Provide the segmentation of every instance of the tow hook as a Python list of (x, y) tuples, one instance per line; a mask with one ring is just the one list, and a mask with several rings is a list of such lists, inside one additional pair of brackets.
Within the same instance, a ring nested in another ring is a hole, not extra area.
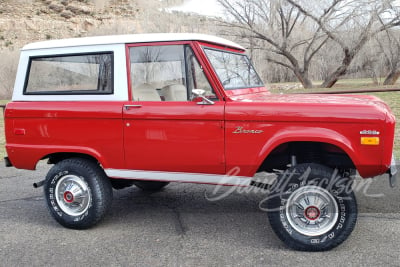
[(33, 182), (33, 186), (34, 188), (38, 188), (44, 185), (45, 181), (46, 180), (42, 180), (42, 181), (34, 183)]

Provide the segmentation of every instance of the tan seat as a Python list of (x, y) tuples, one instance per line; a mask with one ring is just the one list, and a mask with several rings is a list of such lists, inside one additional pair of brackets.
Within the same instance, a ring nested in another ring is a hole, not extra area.
[(148, 84), (141, 84), (133, 89), (133, 99), (136, 101), (161, 101), (161, 98), (155, 88)]
[(174, 85), (169, 85), (162, 88), (161, 93), (164, 97), (166, 102), (167, 101), (187, 101), (187, 91), (185, 86), (181, 84), (172, 84)]

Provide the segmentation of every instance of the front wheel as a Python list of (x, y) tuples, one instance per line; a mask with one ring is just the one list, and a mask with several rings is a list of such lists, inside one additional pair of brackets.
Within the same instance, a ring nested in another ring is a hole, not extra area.
[(110, 182), (99, 165), (92, 161), (86, 159), (76, 158), (69, 158), (61, 161), (51, 168), (46, 177), (44, 188), (45, 197), (50, 213), (56, 221), (67, 228), (80, 229), (85, 229), (94, 225), (104, 217), (111, 205), (112, 199), (112, 188)]
[(279, 177), (271, 189), (271, 195), (268, 204), (268, 216), (271, 226), (276, 234), (285, 244), (294, 249), (305, 251), (325, 251), (334, 248), (346, 240), (353, 230), (357, 219), (357, 204), (355, 196), (351, 188), (352, 180), (348, 177), (340, 177), (330, 168), (316, 164), (300, 164), (289, 169)]

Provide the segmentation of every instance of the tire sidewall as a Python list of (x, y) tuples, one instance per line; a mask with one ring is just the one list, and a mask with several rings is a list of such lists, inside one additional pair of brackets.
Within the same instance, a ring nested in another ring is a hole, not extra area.
[[(354, 193), (342, 186), (344, 181), (351, 186), (351, 178), (340, 178), (342, 184), (338, 184), (333, 181), (334, 177), (329, 177), (332, 183), (326, 183), (328, 173), (332, 174), (333, 171), (329, 171), (330, 169), (323, 166), (313, 165), (304, 165), (297, 168), (292, 168), (289, 172), (294, 169), (298, 172), (290, 177), (287, 183), (280, 189), (282, 193), (277, 195), (269, 200), (268, 205), (269, 212), (268, 215), (275, 232), (284, 242), (295, 249), (317, 251), (326, 250), (334, 247), (341, 243), (346, 239), (353, 229), (357, 215), (357, 206)], [(318, 186), (328, 191), (333, 197), (336, 202), (338, 209), (338, 217), (333, 227), (328, 231), (320, 235), (314, 236), (307, 236), (297, 231), (288, 220), (286, 212), (288, 199), (294, 192), (304, 186), (309, 185)], [(302, 174), (307, 168), (311, 168), (306, 182)]]
[[(101, 190), (99, 182), (96, 178), (97, 174), (93, 169), (88, 168), (88, 166), (94, 167), (89, 164), (76, 164), (80, 161), (75, 161), (65, 160), (55, 165), (48, 173), (44, 187), (44, 191), (48, 209), (55, 220), (67, 228), (84, 229), (89, 227), (96, 223), (99, 219), (99, 212), (102, 212), (99, 204), (102, 200), (98, 193), (102, 191)], [(64, 176), (71, 175), (79, 177), (87, 186), (90, 197), (87, 210), (84, 213), (77, 216), (73, 216), (64, 212), (60, 206), (56, 199), (56, 186)]]
[[(52, 214), (57, 218), (61, 219), (67, 223), (70, 224), (82, 221), (88, 216), (93, 206), (93, 196), (91, 186), (83, 176), (78, 174), (78, 173), (67, 170), (63, 170), (58, 172), (53, 175), (51, 175), (46, 187), (45, 188), (45, 193), (49, 208)], [(88, 208), (84, 213), (78, 216), (72, 216), (64, 212), (60, 206), (55, 196), (56, 188), (60, 179), (67, 175), (74, 175), (79, 177), (88, 187), (89, 194), (90, 196), (90, 200)]]

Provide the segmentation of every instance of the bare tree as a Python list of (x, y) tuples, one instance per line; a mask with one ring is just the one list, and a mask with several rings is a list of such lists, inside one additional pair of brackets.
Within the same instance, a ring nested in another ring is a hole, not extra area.
[(386, 85), (394, 85), (400, 77), (400, 32), (397, 30), (389, 30), (389, 29), (384, 32), (384, 36), (380, 36), (376, 39), (379, 45), (385, 61), (385, 65), (388, 69), (388, 73), (383, 84)]
[(229, 16), (228, 20), (223, 20), (221, 24), (229, 29), (240, 32), (240, 37), (249, 41), (251, 49), (264, 49), (268, 51), (266, 59), (270, 62), (289, 68), (295, 75), (305, 88), (311, 88), (313, 85), (309, 75), (310, 65), (314, 57), (329, 39), (320, 26), (314, 27), (308, 23), (305, 16), (295, 7), (289, 4), (285, 1), (253, 0), (244, 1), (238, 0), (233, 1), (227, 0), (217, 0), (225, 9)]
[[(332, 87), (340, 77), (346, 74), (353, 60), (371, 38), (381, 32), (394, 27), (400, 24), (399, 8), (396, 4), (396, 0), (325, 0), (321, 1), (313, 0), (250, 0), (246, 1), (236, 0), (217, 0), (225, 8), (229, 16), (222, 24), (237, 32), (242, 39), (257, 40), (260, 47), (268, 51), (267, 61), (290, 68), (305, 88), (312, 87), (310, 68), (316, 56), (329, 42), (340, 48), (341, 58), (337, 61), (337, 57), (329, 59), (337, 64), (324, 78), (323, 87)], [(256, 42), (252, 41), (252, 49)]]
[[(353, 60), (368, 41), (379, 33), (394, 27), (400, 25), (399, 8), (396, 0), (331, 0), (323, 1), (328, 7), (324, 9), (322, 15), (318, 9), (314, 6), (308, 7), (302, 1), (286, 0), (290, 4), (295, 7), (305, 16), (313, 20), (329, 38), (339, 45), (342, 51), (342, 59), (339, 65), (323, 82), (322, 87), (332, 87), (338, 80), (342, 76), (347, 73), (349, 67)], [(351, 39), (343, 38), (343, 32), (353, 32)]]

